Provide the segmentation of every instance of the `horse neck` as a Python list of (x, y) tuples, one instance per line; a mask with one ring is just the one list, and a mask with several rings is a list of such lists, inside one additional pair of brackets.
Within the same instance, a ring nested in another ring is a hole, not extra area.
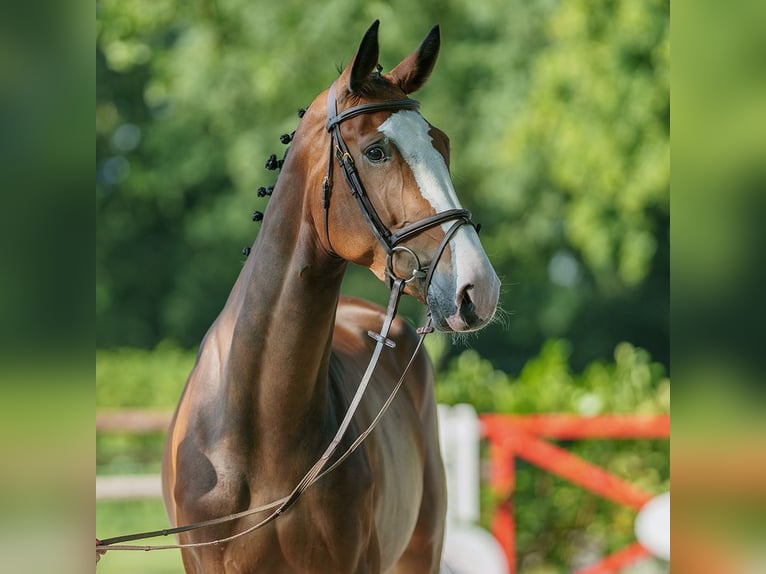
[(309, 139), (299, 130), (274, 190), (261, 230), (221, 316), (222, 325), (227, 325), (231, 337), (224, 368), (225, 394), (232, 423), (236, 425), (255, 425), (264, 443), (283, 449), (285, 441), (300, 442), (302, 423), (316, 425), (326, 413), (329, 363), (333, 328), (345, 263), (327, 254), (317, 240), (318, 230), (310, 215), (310, 202), (316, 202), (321, 191), (322, 171), (315, 158), (308, 160), (310, 146), (300, 143)]

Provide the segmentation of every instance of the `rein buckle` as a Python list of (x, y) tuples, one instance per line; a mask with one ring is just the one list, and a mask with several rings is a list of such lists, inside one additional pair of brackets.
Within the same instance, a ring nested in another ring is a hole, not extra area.
[(355, 165), (353, 158), (348, 152), (343, 152), (337, 144), (335, 146), (335, 153), (337, 161), (342, 164), (352, 167)]

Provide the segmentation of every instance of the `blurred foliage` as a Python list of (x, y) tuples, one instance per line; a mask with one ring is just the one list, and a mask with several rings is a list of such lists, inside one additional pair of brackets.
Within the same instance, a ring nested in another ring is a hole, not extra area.
[[(153, 350), (130, 348), (122, 348), (114, 350), (96, 350), (96, 407), (100, 410), (128, 408), (156, 409), (162, 411), (171, 411), (179, 401), (186, 379), (193, 366), (196, 356), (196, 352), (183, 350), (173, 343), (164, 340)], [(98, 474), (160, 473), (165, 433), (140, 434), (125, 432), (99, 433), (96, 437), (96, 466)]]
[[(293, 130), (298, 119), (292, 114), (333, 81), (337, 67), (352, 58), (362, 33), (373, 19), (381, 18), (381, 62), (387, 70), (416, 47), (434, 21), (442, 26), (443, 49), (434, 75), (419, 94), (426, 117), (451, 135), (454, 179), (465, 204), (484, 225), (483, 242), (505, 284), (501, 302), (511, 320), (492, 326), (471, 345), (497, 366), (517, 373), (549, 337), (574, 340), (571, 358), (576, 368), (608, 355), (623, 339), (647, 349), (655, 359), (668, 365), (668, 178), (669, 174), (668, 1), (554, 0), (467, 3), (459, 0), (437, 3), (374, 2), (357, 5), (341, 0), (311, 5), (292, 1), (255, 4), (238, 0), (179, 3), (168, 0), (100, 0), (97, 4), (97, 344), (102, 347), (131, 346), (150, 348), (163, 338), (196, 347), (222, 305), (239, 270), (242, 247), (251, 244), (257, 231), (248, 217), (253, 208), (263, 208), (254, 190), (274, 182), (262, 162), (281, 147), (276, 136)], [(365, 270), (351, 269), (344, 291), (354, 294), (383, 293)], [(403, 310), (412, 317), (421, 311), (412, 303)]]
[[(558, 0), (394, 1), (305, 3), (228, 0), (182, 3), (171, 0), (97, 0), (96, 218), (97, 407), (173, 407), (178, 398), (202, 337), (223, 304), (242, 264), (241, 248), (252, 243), (257, 232), (249, 213), (265, 207), (255, 190), (274, 181), (263, 165), (270, 152), (282, 153), (277, 137), (296, 128), (296, 111), (332, 82), (373, 19), (381, 18), (381, 64), (388, 70), (415, 48), (433, 23), (442, 25), (442, 52), (433, 76), (419, 94), (424, 115), (451, 137), (453, 179), (464, 204), (483, 224), (482, 241), (504, 283), (501, 320), (464, 342), (467, 352), (443, 336), (432, 336), (427, 343), (440, 373), (437, 394), (443, 403), (470, 402), (481, 412), (659, 413), (668, 411), (669, 165), (669, 2), (665, 0)], [(533, 468), (518, 464), (516, 500), (519, 551), (524, 572), (565, 571), (589, 549), (597, 555), (631, 541), (633, 514)], [(665, 441), (580, 441), (566, 447), (655, 493), (668, 489), (668, 447)], [(98, 470), (102, 473), (157, 469), (162, 437), (98, 436)], [(364, 269), (351, 268), (343, 292), (385, 302), (385, 288)], [(414, 301), (404, 301), (402, 312), (417, 323), (423, 311)]]
[[(549, 413), (571, 413), (586, 417), (610, 413), (663, 414), (670, 412), (670, 385), (662, 365), (651, 361), (647, 353), (627, 343), (619, 344), (614, 352), (613, 362), (595, 361), (580, 374), (574, 373), (570, 365), (571, 346), (562, 340), (550, 340), (544, 347), (539, 356), (529, 361), (516, 379), (497, 369), (474, 351), (465, 351), (440, 373), (437, 385), (437, 401), (448, 404), (470, 403), (480, 412), (500, 412), (518, 414)], [(568, 565), (567, 571), (588, 565), (598, 557), (626, 546), (635, 540), (634, 527), (635, 511), (613, 503), (521, 460), (516, 460), (516, 484), (513, 500), (517, 531), (517, 551), (521, 559), (521, 572), (560, 572), (562, 565)], [(658, 494), (670, 489), (670, 441), (626, 440), (559, 441), (570, 452), (604, 468), (648, 492)], [(497, 502), (489, 491), (482, 497), (484, 510), (492, 509)]]
[(614, 362), (595, 361), (580, 374), (573, 373), (569, 359), (572, 347), (563, 340), (550, 340), (543, 348), (539, 356), (529, 361), (517, 378), (495, 369), (490, 362), (471, 349), (452, 360), (447, 369), (440, 373), (437, 388), (437, 401), (447, 404), (469, 403), (480, 412), (500, 412), (520, 414), (550, 413), (570, 413), (587, 416), (611, 413), (657, 414), (669, 412), (669, 380), (665, 377), (663, 365), (651, 361), (647, 353), (623, 342), (614, 351)]
[(169, 409), (177, 404), (186, 380), (194, 364), (197, 353), (183, 350), (173, 343), (164, 341), (153, 350), (123, 348), (109, 351), (103, 350), (96, 350), (96, 403), (98, 408), (146, 408), (155, 407)]

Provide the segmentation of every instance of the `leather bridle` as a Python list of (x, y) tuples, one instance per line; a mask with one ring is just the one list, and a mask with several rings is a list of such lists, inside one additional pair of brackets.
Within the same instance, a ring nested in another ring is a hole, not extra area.
[[(423, 293), (426, 298), (434, 269), (451, 238), (462, 225), (468, 224), (477, 227), (472, 220), (470, 211), (462, 208), (445, 210), (406, 226), (394, 232), (387, 227), (380, 217), (364, 187), (352, 156), (342, 136), (340, 125), (345, 121), (359, 115), (383, 111), (418, 110), (420, 106), (419, 101), (408, 98), (361, 104), (347, 109), (339, 113), (334, 82), (328, 90), (327, 103), (327, 121), (326, 128), (330, 135), (330, 149), (326, 175), (323, 184), (322, 204), (324, 212), (325, 237), (329, 247), (333, 251), (329, 233), (329, 213), (333, 184), (333, 157), (341, 169), (347, 184), (370, 228), (387, 253), (386, 272), (389, 278), (389, 286), (397, 278), (393, 269), (393, 260), (395, 253), (404, 251), (414, 258), (415, 266), (411, 277), (405, 279), (408, 283), (416, 279), (424, 279)], [(450, 221), (454, 221), (431, 259), (431, 266), (424, 268), (416, 254), (410, 249), (401, 244), (427, 230)]]
[[(165, 529), (122, 535), (96, 541), (97, 557), (111, 550), (134, 551), (146, 551), (205, 547), (223, 544), (252, 533), (277, 519), (291, 508), (306, 490), (340, 465), (361, 445), (378, 424), (398, 393), (425, 340), (426, 335), (433, 331), (429, 312), (424, 326), (417, 330), (419, 337), (414, 350), (399, 379), (371, 423), (329, 467), (325, 468), (334, 456), (350, 425), (374, 372), (384, 347), (394, 348), (397, 344), (387, 337), (393, 323), (406, 280), (397, 277), (393, 282), (385, 318), (380, 332), (367, 331), (376, 342), (370, 361), (336, 433), (324, 452), (293, 489), (289, 495), (264, 505), (222, 517)], [(209, 541), (158, 545), (126, 545), (120, 543), (171, 535), (215, 526), (262, 513), (272, 511), (267, 516), (255, 524), (230, 536)]]
[[(425, 218), (392, 233), (381, 220), (364, 187), (340, 131), (340, 123), (361, 114), (387, 110), (419, 109), (419, 103), (411, 98), (357, 105), (338, 114), (334, 83), (329, 90), (327, 104), (328, 114), (327, 129), (331, 136), (330, 151), (326, 177), (323, 183), (323, 206), (327, 244), (332, 249), (328, 230), (330, 200), (333, 184), (333, 157), (338, 161), (350, 189), (370, 227), (387, 252), (386, 272), (389, 276), (391, 291), (385, 318), (380, 332), (367, 332), (376, 342), (370, 361), (353, 398), (335, 435), (322, 455), (287, 496), (267, 504), (223, 517), (167, 529), (124, 535), (96, 541), (97, 556), (112, 550), (129, 550), (142, 551), (190, 548), (218, 545), (237, 539), (265, 526), (285, 513), (309, 487), (336, 468), (358, 448), (377, 425), (395, 398), (419, 352), (427, 334), (433, 331), (430, 311), (422, 328), (417, 329), (419, 338), (415, 348), (399, 379), (372, 422), (329, 467), (325, 468), (333, 457), (348, 429), (374, 372), (384, 347), (394, 348), (397, 344), (387, 337), (397, 312), (398, 304), (406, 284), (418, 279), (423, 279), (423, 293), (426, 298), (435, 268), (449, 242), (460, 227), (467, 224), (476, 227), (467, 209), (450, 209)], [(224, 538), (203, 542), (160, 545), (122, 545), (118, 543), (182, 533), (230, 522), (271, 510), (272, 512), (262, 520), (240, 532)], [(429, 267), (423, 267), (417, 255), (401, 243), (427, 230), (453, 220), (434, 253)], [(402, 251), (414, 257), (415, 267), (410, 278), (398, 278), (393, 271), (393, 255)]]

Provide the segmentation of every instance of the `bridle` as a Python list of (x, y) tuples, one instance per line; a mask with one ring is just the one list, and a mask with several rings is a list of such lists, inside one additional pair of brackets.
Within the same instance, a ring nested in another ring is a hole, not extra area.
[[(449, 242), (459, 228), (466, 224), (476, 227), (467, 209), (450, 209), (425, 218), (392, 233), (384, 224), (367, 194), (340, 130), (342, 122), (358, 115), (387, 110), (419, 110), (419, 102), (410, 98), (357, 105), (338, 114), (334, 83), (329, 89), (327, 101), (327, 129), (331, 137), (327, 173), (322, 186), (322, 198), (326, 239), (332, 251), (329, 235), (329, 212), (333, 181), (333, 157), (338, 162), (348, 185), (370, 227), (387, 252), (386, 272), (388, 276), (391, 292), (385, 318), (380, 332), (367, 332), (376, 342), (370, 361), (354, 396), (334, 437), (322, 455), (287, 496), (267, 504), (223, 517), (167, 529), (124, 535), (96, 541), (97, 556), (109, 550), (138, 550), (142, 551), (189, 548), (219, 545), (246, 535), (269, 524), (287, 511), (307, 489), (336, 468), (357, 449), (376, 426), (393, 401), (422, 346), (426, 335), (433, 331), (430, 311), (422, 328), (417, 329), (419, 338), (415, 348), (399, 379), (372, 422), (329, 467), (325, 468), (337, 451), (367, 388), (384, 347), (394, 348), (397, 343), (387, 338), (405, 285), (417, 279), (423, 279), (423, 292), (426, 297), (434, 271)], [(230, 522), (269, 510), (273, 511), (266, 518), (242, 531), (228, 537), (204, 542), (161, 545), (120, 545), (119, 543), (177, 534)], [(449, 221), (454, 222), (446, 231), (428, 266), (424, 268), (415, 252), (401, 244), (420, 233)], [(410, 278), (398, 278), (394, 272), (393, 257), (398, 252), (406, 252), (414, 259), (415, 265)]]
[[(423, 294), (427, 295), (434, 269), (448, 243), (461, 226), (468, 224), (477, 227), (472, 220), (470, 211), (463, 209), (449, 209), (422, 219), (393, 232), (384, 223), (377, 212), (361, 180), (353, 158), (343, 138), (340, 127), (341, 123), (359, 115), (383, 111), (418, 110), (420, 106), (419, 101), (408, 98), (361, 104), (347, 109), (339, 113), (334, 82), (328, 90), (327, 103), (327, 120), (326, 129), (331, 135), (326, 176), (323, 182), (322, 204), (324, 212), (325, 239), (332, 251), (332, 245), (329, 234), (329, 213), (333, 184), (333, 158), (337, 161), (349, 188), (370, 228), (387, 253), (386, 270), (391, 287), (396, 277), (393, 268), (393, 259), (396, 252), (406, 252), (415, 260), (412, 276), (406, 279), (407, 284), (416, 279), (424, 279)], [(432, 257), (431, 264), (428, 268), (424, 268), (416, 254), (410, 249), (401, 244), (427, 230), (453, 220), (453, 225), (445, 232), (445, 236)]]

